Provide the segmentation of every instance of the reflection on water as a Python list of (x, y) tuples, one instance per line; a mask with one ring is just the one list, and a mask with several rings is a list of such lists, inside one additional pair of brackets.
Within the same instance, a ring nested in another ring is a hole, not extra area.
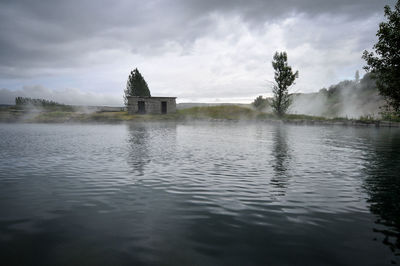
[(222, 123), (151, 123), (123, 125), (52, 125), (0, 124), (0, 257), (6, 265), (296, 265), (383, 265), (391, 262), (399, 263), (399, 170), (400, 130), (386, 129)]
[(400, 168), (400, 135), (387, 133), (376, 136), (376, 142), (380, 145), (375, 145), (370, 155), (366, 169), (367, 177), (365, 180), (365, 187), (368, 193), (371, 212), (377, 216), (375, 222), (374, 231), (383, 235), (382, 243), (389, 247), (396, 257), (400, 256)]
[(144, 168), (151, 160), (149, 153), (149, 141), (150, 136), (149, 135), (148, 128), (143, 124), (135, 125), (129, 125), (129, 135), (128, 144), (129, 148), (128, 159), (129, 164), (132, 166), (134, 172), (136, 172), (138, 176), (144, 176)]
[(176, 144), (176, 123), (168, 123), (160, 124), (156, 123), (150, 124), (142, 123), (128, 124), (128, 136), (127, 145), (128, 149), (127, 158), (127, 162), (132, 168), (134, 176), (141, 177), (145, 176), (145, 170), (150, 164), (167, 166), (175, 160)]
[(274, 129), (273, 134), (273, 142), (272, 153), (273, 163), (272, 167), (274, 171), (273, 177), (271, 179), (271, 185), (277, 189), (277, 195), (281, 195), (281, 196), (285, 194), (285, 189), (287, 186), (289, 181), (290, 175), (288, 171), (291, 158), (287, 137), (288, 138), (285, 126), (281, 125), (277, 125)]

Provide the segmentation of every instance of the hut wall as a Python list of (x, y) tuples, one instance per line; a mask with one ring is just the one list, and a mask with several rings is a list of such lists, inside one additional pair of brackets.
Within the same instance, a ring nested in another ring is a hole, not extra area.
[(138, 114), (139, 112), (139, 102), (144, 102), (145, 110), (145, 114), (161, 114), (162, 112), (162, 102), (166, 102), (167, 108), (167, 114), (176, 112), (176, 98), (174, 97), (137, 97), (132, 96), (128, 97), (128, 113), (131, 114)]

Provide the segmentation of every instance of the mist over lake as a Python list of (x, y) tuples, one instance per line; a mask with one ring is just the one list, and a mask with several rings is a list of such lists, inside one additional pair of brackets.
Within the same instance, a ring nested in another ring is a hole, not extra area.
[(300, 265), (384, 265), (400, 262), (400, 177), (400, 128), (306, 126), (260, 123), (223, 122), (217, 123), (195, 122), (166, 122), (160, 123), (93, 124), (0, 124), (0, 257), (5, 265)]

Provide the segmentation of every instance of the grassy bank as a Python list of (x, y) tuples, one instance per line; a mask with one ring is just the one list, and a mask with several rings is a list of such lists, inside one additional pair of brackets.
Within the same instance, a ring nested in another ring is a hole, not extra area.
[(38, 123), (53, 123), (76, 122), (92, 122), (113, 123), (130, 121), (135, 122), (168, 121), (187, 121), (191, 120), (204, 121), (266, 121), (283, 123), (306, 124), (325, 124), (352, 125), (399, 126), (399, 123), (376, 120), (370, 117), (365, 117), (360, 119), (336, 118), (329, 118), (314, 116), (292, 114), (288, 114), (280, 118), (274, 114), (261, 112), (249, 108), (232, 105), (227, 106), (195, 107), (179, 110), (176, 113), (164, 115), (131, 115), (126, 112), (95, 112), (89, 113), (65, 111), (53, 110), (41, 111), (39, 112), (35, 111), (19, 110), (11, 107), (0, 109), (0, 122), (15, 122)]

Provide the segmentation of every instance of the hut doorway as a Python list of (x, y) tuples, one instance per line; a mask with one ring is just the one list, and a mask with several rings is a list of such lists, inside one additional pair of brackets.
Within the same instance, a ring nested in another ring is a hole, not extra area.
[(161, 103), (161, 113), (163, 114), (167, 114), (167, 102), (163, 101)]
[(145, 106), (145, 102), (143, 101), (138, 101), (138, 113), (140, 114), (144, 114), (146, 113)]

